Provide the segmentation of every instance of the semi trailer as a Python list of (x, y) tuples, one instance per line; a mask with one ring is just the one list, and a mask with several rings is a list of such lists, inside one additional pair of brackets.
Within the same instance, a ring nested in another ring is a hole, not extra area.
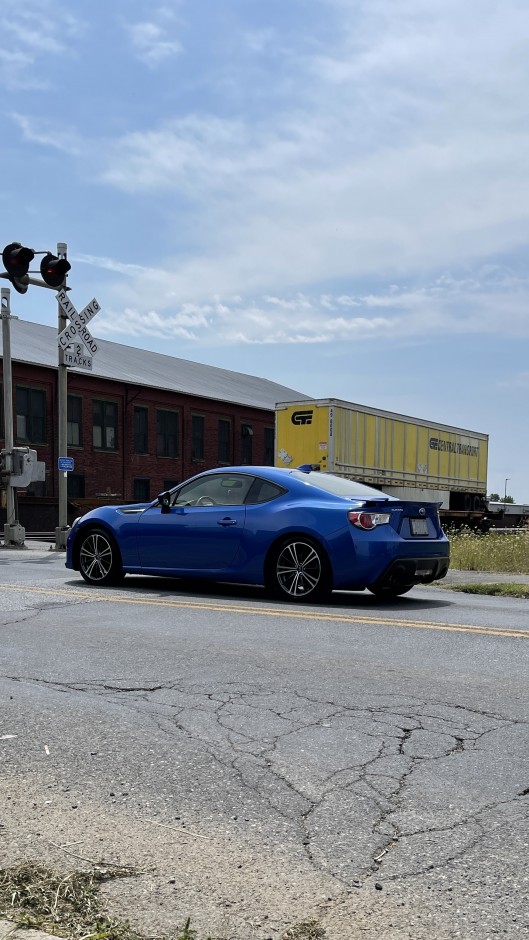
[(439, 503), (443, 526), (469, 527), (484, 530), (488, 529), (487, 482), (488, 434), (481, 433), (336, 399), (319, 399), (281, 402), (276, 405), (276, 438), (275, 461), (277, 466), (297, 466), (309, 463), (314, 469), (361, 481), (401, 499), (418, 499)]

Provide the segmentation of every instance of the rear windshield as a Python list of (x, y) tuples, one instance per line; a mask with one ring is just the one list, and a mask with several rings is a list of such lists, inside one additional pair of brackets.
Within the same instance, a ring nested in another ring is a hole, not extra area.
[(355, 499), (375, 499), (373, 498), (392, 500), (395, 498), (360, 482), (339, 477), (333, 474), (329, 473), (315, 471), (307, 472), (296, 470), (291, 471), (292, 476), (301, 481), (308, 483), (334, 495)]

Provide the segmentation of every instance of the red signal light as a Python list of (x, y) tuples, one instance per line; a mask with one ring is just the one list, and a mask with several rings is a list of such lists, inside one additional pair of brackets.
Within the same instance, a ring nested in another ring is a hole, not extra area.
[(64, 258), (60, 258), (48, 252), (43, 258), (40, 265), (40, 270), (42, 278), (49, 287), (60, 288), (64, 283), (67, 274), (71, 267), (68, 261)]
[(25, 293), (29, 285), (22, 280), (27, 276), (30, 263), (33, 259), (35, 254), (33, 250), (18, 243), (14, 242), (9, 244), (3, 249), (2, 256), (3, 263), (12, 284), (19, 293)]

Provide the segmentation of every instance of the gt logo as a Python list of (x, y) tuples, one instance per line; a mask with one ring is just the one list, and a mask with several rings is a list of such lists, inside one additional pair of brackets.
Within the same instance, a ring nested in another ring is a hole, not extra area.
[(313, 411), (311, 410), (306, 410), (304, 411), (297, 411), (292, 414), (291, 420), (294, 425), (309, 425), (312, 423)]

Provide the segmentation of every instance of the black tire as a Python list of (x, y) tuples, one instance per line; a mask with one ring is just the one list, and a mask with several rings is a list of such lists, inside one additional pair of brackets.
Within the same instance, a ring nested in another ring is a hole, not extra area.
[(286, 539), (277, 546), (270, 558), (267, 575), (267, 588), (274, 597), (292, 601), (318, 601), (328, 597), (332, 589), (332, 581), (328, 559), (320, 545), (305, 536), (293, 536)]
[(115, 585), (121, 583), (124, 577), (120, 552), (112, 535), (103, 529), (97, 528), (91, 528), (81, 533), (79, 545), (79, 569), (82, 576), (87, 583), (94, 586), (100, 586)]
[(414, 586), (413, 584), (396, 587), (389, 586), (383, 587), (369, 587), (368, 590), (376, 597), (382, 600), (390, 600), (408, 593)]

